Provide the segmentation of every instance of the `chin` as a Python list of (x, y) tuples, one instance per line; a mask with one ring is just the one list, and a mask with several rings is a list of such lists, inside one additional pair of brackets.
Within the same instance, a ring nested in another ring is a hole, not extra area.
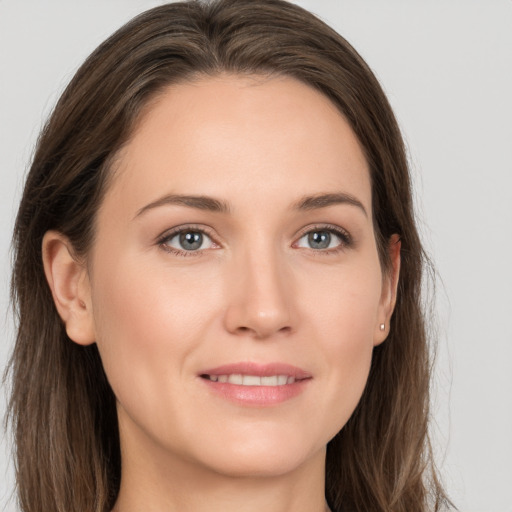
[(307, 442), (299, 436), (288, 433), (283, 436), (270, 435), (264, 436), (254, 436), (249, 439), (245, 438), (238, 442), (222, 440), (211, 443), (210, 447), (200, 451), (203, 465), (216, 473), (239, 478), (250, 477), (255, 478), (276, 477), (294, 472), (319, 457), (324, 460), (326, 443), (315, 446), (308, 446)]
[(308, 458), (295, 455), (293, 456), (288, 456), (281, 454), (272, 454), (259, 452), (256, 457), (249, 456), (243, 457), (217, 459), (214, 465), (210, 465), (209, 468), (218, 474), (233, 478), (274, 478), (292, 473), (300, 468), (308, 462)]

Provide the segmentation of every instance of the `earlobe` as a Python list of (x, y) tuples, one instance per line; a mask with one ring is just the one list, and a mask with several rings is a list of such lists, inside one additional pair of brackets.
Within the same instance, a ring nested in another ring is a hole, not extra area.
[(81, 345), (88, 345), (95, 342), (94, 321), (92, 313), (90, 285), (86, 267), (74, 257), (71, 244), (65, 236), (55, 231), (47, 231), (43, 237), (42, 254), (45, 273), (57, 310), (66, 327), (66, 331), (71, 340)]
[(398, 234), (395, 234), (390, 237), (388, 244), (390, 267), (383, 279), (382, 291), (379, 309), (379, 313), (375, 330), (374, 344), (375, 346), (383, 342), (388, 337), (391, 317), (395, 308), (400, 269), (400, 260), (401, 242)]

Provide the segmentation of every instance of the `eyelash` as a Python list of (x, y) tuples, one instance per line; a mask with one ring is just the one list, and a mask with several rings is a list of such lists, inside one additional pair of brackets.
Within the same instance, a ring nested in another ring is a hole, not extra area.
[(307, 226), (300, 234), (297, 239), (297, 242), (294, 242), (294, 246), (305, 236), (311, 233), (318, 232), (327, 232), (336, 236), (340, 241), (339, 245), (331, 248), (321, 249), (317, 249), (309, 248), (312, 254), (317, 255), (335, 255), (342, 251), (351, 248), (353, 245), (353, 240), (349, 232), (338, 226), (329, 224), (318, 224), (320, 225)]
[[(157, 240), (157, 245), (167, 252), (182, 257), (192, 257), (202, 256), (209, 249), (188, 250), (180, 250), (168, 245), (169, 241), (182, 233), (190, 232), (199, 233), (209, 238), (216, 247), (220, 247), (210, 232), (203, 227), (192, 225), (186, 225), (177, 227), (161, 235)], [(308, 234), (316, 232), (327, 232), (336, 236), (340, 241), (339, 245), (332, 248), (318, 249), (308, 248), (314, 255), (327, 254), (333, 255), (350, 248), (353, 244), (353, 240), (350, 234), (345, 230), (337, 226), (326, 224), (324, 225), (317, 225), (309, 226), (302, 231), (297, 238), (297, 241), (292, 244), (292, 247), (297, 247), (298, 241)]]
[(164, 233), (157, 240), (157, 245), (167, 252), (177, 256), (186, 257), (192, 257), (202, 256), (207, 249), (199, 250), (180, 250), (168, 245), (169, 241), (182, 233), (192, 232), (195, 233), (200, 233), (208, 237), (215, 246), (220, 247), (214, 240), (214, 239), (210, 232), (203, 227), (192, 225), (186, 225), (184, 226), (180, 226)]

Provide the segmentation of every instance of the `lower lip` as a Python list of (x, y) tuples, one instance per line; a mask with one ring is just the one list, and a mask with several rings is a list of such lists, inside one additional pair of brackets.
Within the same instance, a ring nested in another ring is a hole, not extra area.
[(201, 378), (202, 381), (215, 393), (226, 399), (241, 405), (265, 407), (280, 404), (297, 396), (304, 391), (310, 379), (305, 379), (289, 384), (278, 386), (246, 386), (212, 381), (208, 379)]

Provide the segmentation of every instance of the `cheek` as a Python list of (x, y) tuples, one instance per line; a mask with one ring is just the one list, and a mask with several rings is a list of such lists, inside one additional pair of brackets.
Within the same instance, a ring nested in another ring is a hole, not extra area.
[(356, 352), (364, 346), (373, 346), (373, 340), (380, 304), (382, 278), (379, 263), (372, 260), (360, 262), (338, 269), (315, 273), (309, 272), (303, 282), (304, 288), (296, 294), (305, 298), (302, 305), (303, 310), (319, 332), (321, 339), (325, 340), (329, 351), (339, 351)]
[(315, 283), (324, 285), (324, 293), (321, 286), (314, 286), (314, 293), (310, 291), (308, 303), (309, 318), (317, 343), (317, 347), (311, 347), (313, 358), (313, 351), (322, 354), (321, 366), (318, 373), (324, 378), (323, 386), (326, 391), (323, 400), (314, 412), (320, 418), (324, 418), (324, 423), (331, 426), (330, 435), (334, 436), (348, 420), (360, 399), (367, 381), (373, 351), (375, 327), (377, 320), (381, 290), (380, 284), (381, 280), (380, 267), (369, 263), (361, 273), (352, 268), (346, 272), (332, 273), (328, 281), (316, 276)]
[(170, 379), (178, 378), (187, 363), (189, 354), (193, 352), (201, 338), (200, 331), (205, 328), (209, 299), (198, 300), (197, 287), (189, 286), (181, 279), (174, 279), (172, 273), (162, 273), (162, 269), (151, 265), (141, 265), (136, 259), (122, 258), (111, 265), (103, 263), (94, 276), (93, 287), (93, 305), (98, 346), (109, 381), (120, 402), (132, 401), (132, 395), (147, 402), (157, 401), (159, 393), (163, 393)]

